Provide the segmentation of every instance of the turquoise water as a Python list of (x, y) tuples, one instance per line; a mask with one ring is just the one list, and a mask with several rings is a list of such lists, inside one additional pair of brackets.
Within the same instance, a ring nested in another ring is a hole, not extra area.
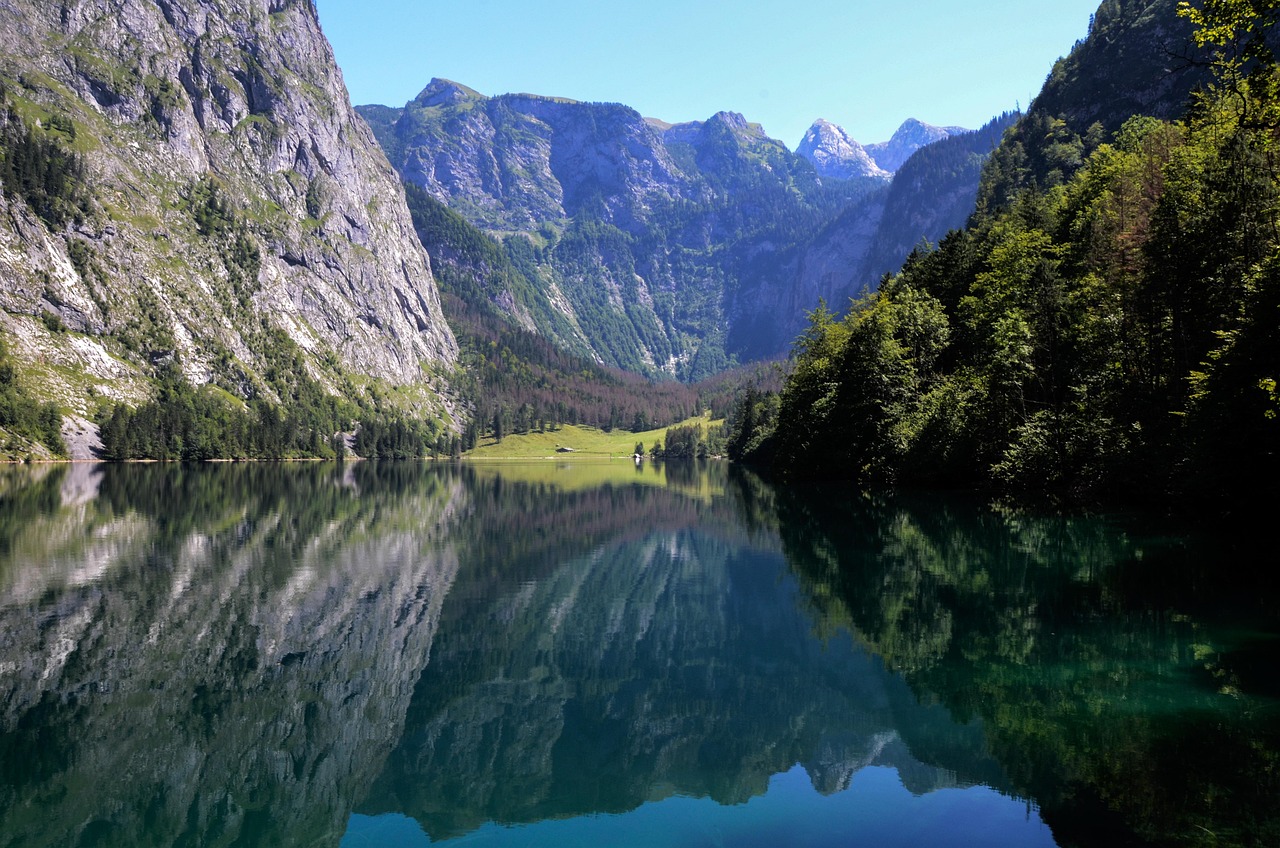
[(84, 466), (0, 470), (0, 845), (505, 845), (820, 846), (1279, 845), (1280, 712), (1277, 708), (1277, 607), (1254, 549), (1138, 516), (1067, 518), (1011, 513), (959, 498), (866, 498), (840, 489), (784, 490), (724, 467), (438, 466), (360, 463), (348, 465)]
[[(520, 825), (486, 824), (455, 842), (469, 846), (561, 846), (570, 845), (655, 846), (739, 845), (744, 846), (813, 846), (848, 845), (906, 846), (931, 845), (1054, 846), (1051, 832), (1033, 809), (986, 787), (946, 788), (916, 796), (904, 787), (894, 768), (873, 765), (857, 771), (847, 788), (827, 796), (815, 790), (803, 767), (797, 766), (770, 779), (766, 792), (739, 805), (724, 806), (706, 798), (678, 797), (644, 804), (629, 812), (611, 815), (592, 815)], [(374, 817), (355, 815), (341, 844), (346, 848), (385, 845), (423, 846), (433, 844), (417, 822), (397, 813)]]

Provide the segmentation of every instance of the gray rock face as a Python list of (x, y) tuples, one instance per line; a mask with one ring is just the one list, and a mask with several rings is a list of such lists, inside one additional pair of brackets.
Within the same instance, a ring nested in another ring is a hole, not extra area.
[(889, 173), (880, 167), (861, 145), (850, 137), (844, 129), (820, 118), (806, 133), (797, 149), (797, 154), (811, 162), (821, 177), (844, 180), (856, 177), (874, 177), (889, 178)]
[(866, 145), (865, 150), (875, 161), (879, 167), (890, 173), (896, 172), (917, 150), (955, 134), (967, 132), (963, 127), (936, 127), (914, 119), (909, 119), (902, 124), (889, 141), (880, 143)]
[(519, 94), (488, 98), (456, 83), (435, 78), (405, 109), (397, 125), (396, 146), (403, 151), (402, 174), (441, 200), (464, 199), (471, 217), (493, 230), (527, 230), (546, 222), (561, 222), (587, 208), (622, 228), (634, 227), (637, 217), (653, 204), (680, 196), (689, 184), (663, 146), (661, 133), (634, 111), (620, 105), (579, 103), (562, 99)]
[[(58, 4), (20, 0), (0, 7), (0, 78), (29, 124), (62, 115), (75, 126), (71, 145), (85, 161), (94, 208), (83, 223), (54, 233), (17, 197), (0, 201), (0, 272), (5, 280), (0, 302), (23, 349), (37, 348), (44, 337), (32, 316), (51, 311), (99, 353), (132, 365), (136, 377), (146, 359), (128, 340), (141, 314), (179, 356), (190, 378), (203, 383), (237, 363), (248, 383), (264, 364), (263, 327), (282, 329), (301, 347), (315, 376), (336, 381), (340, 371), (376, 376), (395, 384), (426, 384), (429, 370), (454, 363), (457, 346), (441, 316), (435, 284), (405, 208), (402, 187), (365, 124), (355, 115), (311, 0), (92, 0)], [(118, 394), (126, 380), (104, 381), (89, 374), (86, 357), (67, 353), (73, 375), (50, 389), (73, 405), (87, 390)], [(233, 248), (249, 244), (261, 260), (247, 263)], [(221, 203), (225, 214), (211, 224), (199, 215)]]

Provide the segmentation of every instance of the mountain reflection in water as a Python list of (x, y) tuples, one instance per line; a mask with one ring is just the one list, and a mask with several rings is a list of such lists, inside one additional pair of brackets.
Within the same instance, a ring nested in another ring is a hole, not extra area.
[(941, 844), (1277, 844), (1276, 608), (1268, 593), (1238, 576), (1261, 570), (1243, 554), (1133, 522), (1006, 515), (961, 499), (866, 499), (841, 490), (782, 490), (724, 466), (445, 466), (356, 464), (5, 468), (0, 477), (0, 845), (422, 844), (464, 836), (478, 843), (770, 844), (846, 844), (851, 837), (901, 845), (922, 834)]

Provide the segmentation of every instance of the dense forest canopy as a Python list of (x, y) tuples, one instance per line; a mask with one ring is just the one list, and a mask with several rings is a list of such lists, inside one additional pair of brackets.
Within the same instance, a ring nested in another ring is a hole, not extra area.
[[(1181, 122), (1134, 116), (1106, 141), (1074, 139), (1080, 165), (1048, 187), (1032, 185), (974, 216), (969, 228), (949, 235), (936, 249), (917, 250), (879, 291), (858, 301), (843, 320), (820, 308), (796, 346), (793, 369), (774, 417), (740, 407), (732, 445), (786, 477), (838, 477), (864, 485), (903, 484), (979, 485), (1018, 497), (1046, 496), (1072, 502), (1120, 497), (1181, 499), (1186, 504), (1240, 505), (1249, 494), (1274, 504), (1280, 436), (1280, 261), (1277, 68), (1266, 42), (1280, 4), (1263, 0), (1250, 3), (1211, 2), (1179, 12), (1197, 25), (1197, 41), (1217, 49), (1216, 78)], [(1040, 142), (1049, 149), (1063, 142), (1050, 134)]]

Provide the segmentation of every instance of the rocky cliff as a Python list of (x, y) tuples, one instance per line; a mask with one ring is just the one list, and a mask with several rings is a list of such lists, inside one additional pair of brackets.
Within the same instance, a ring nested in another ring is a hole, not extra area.
[(214, 382), (242, 397), (269, 391), (260, 377), (280, 344), (280, 330), (302, 351), (308, 372), (338, 392), (348, 377), (418, 387), (413, 405), (442, 414), (437, 374), (454, 363), (457, 347), (440, 314), (438, 293), (405, 207), (402, 187), (364, 123), (355, 115), (311, 0), (78, 0), (52, 3), (19, 0), (0, 7), (0, 82), (5, 90), (8, 123), (81, 167), (87, 198), (66, 220), (45, 215), (24, 192), (6, 189), (0, 201), (0, 325), (44, 392), (75, 412), (92, 413), (96, 398), (143, 398), (153, 365), (176, 358), (191, 381)]

